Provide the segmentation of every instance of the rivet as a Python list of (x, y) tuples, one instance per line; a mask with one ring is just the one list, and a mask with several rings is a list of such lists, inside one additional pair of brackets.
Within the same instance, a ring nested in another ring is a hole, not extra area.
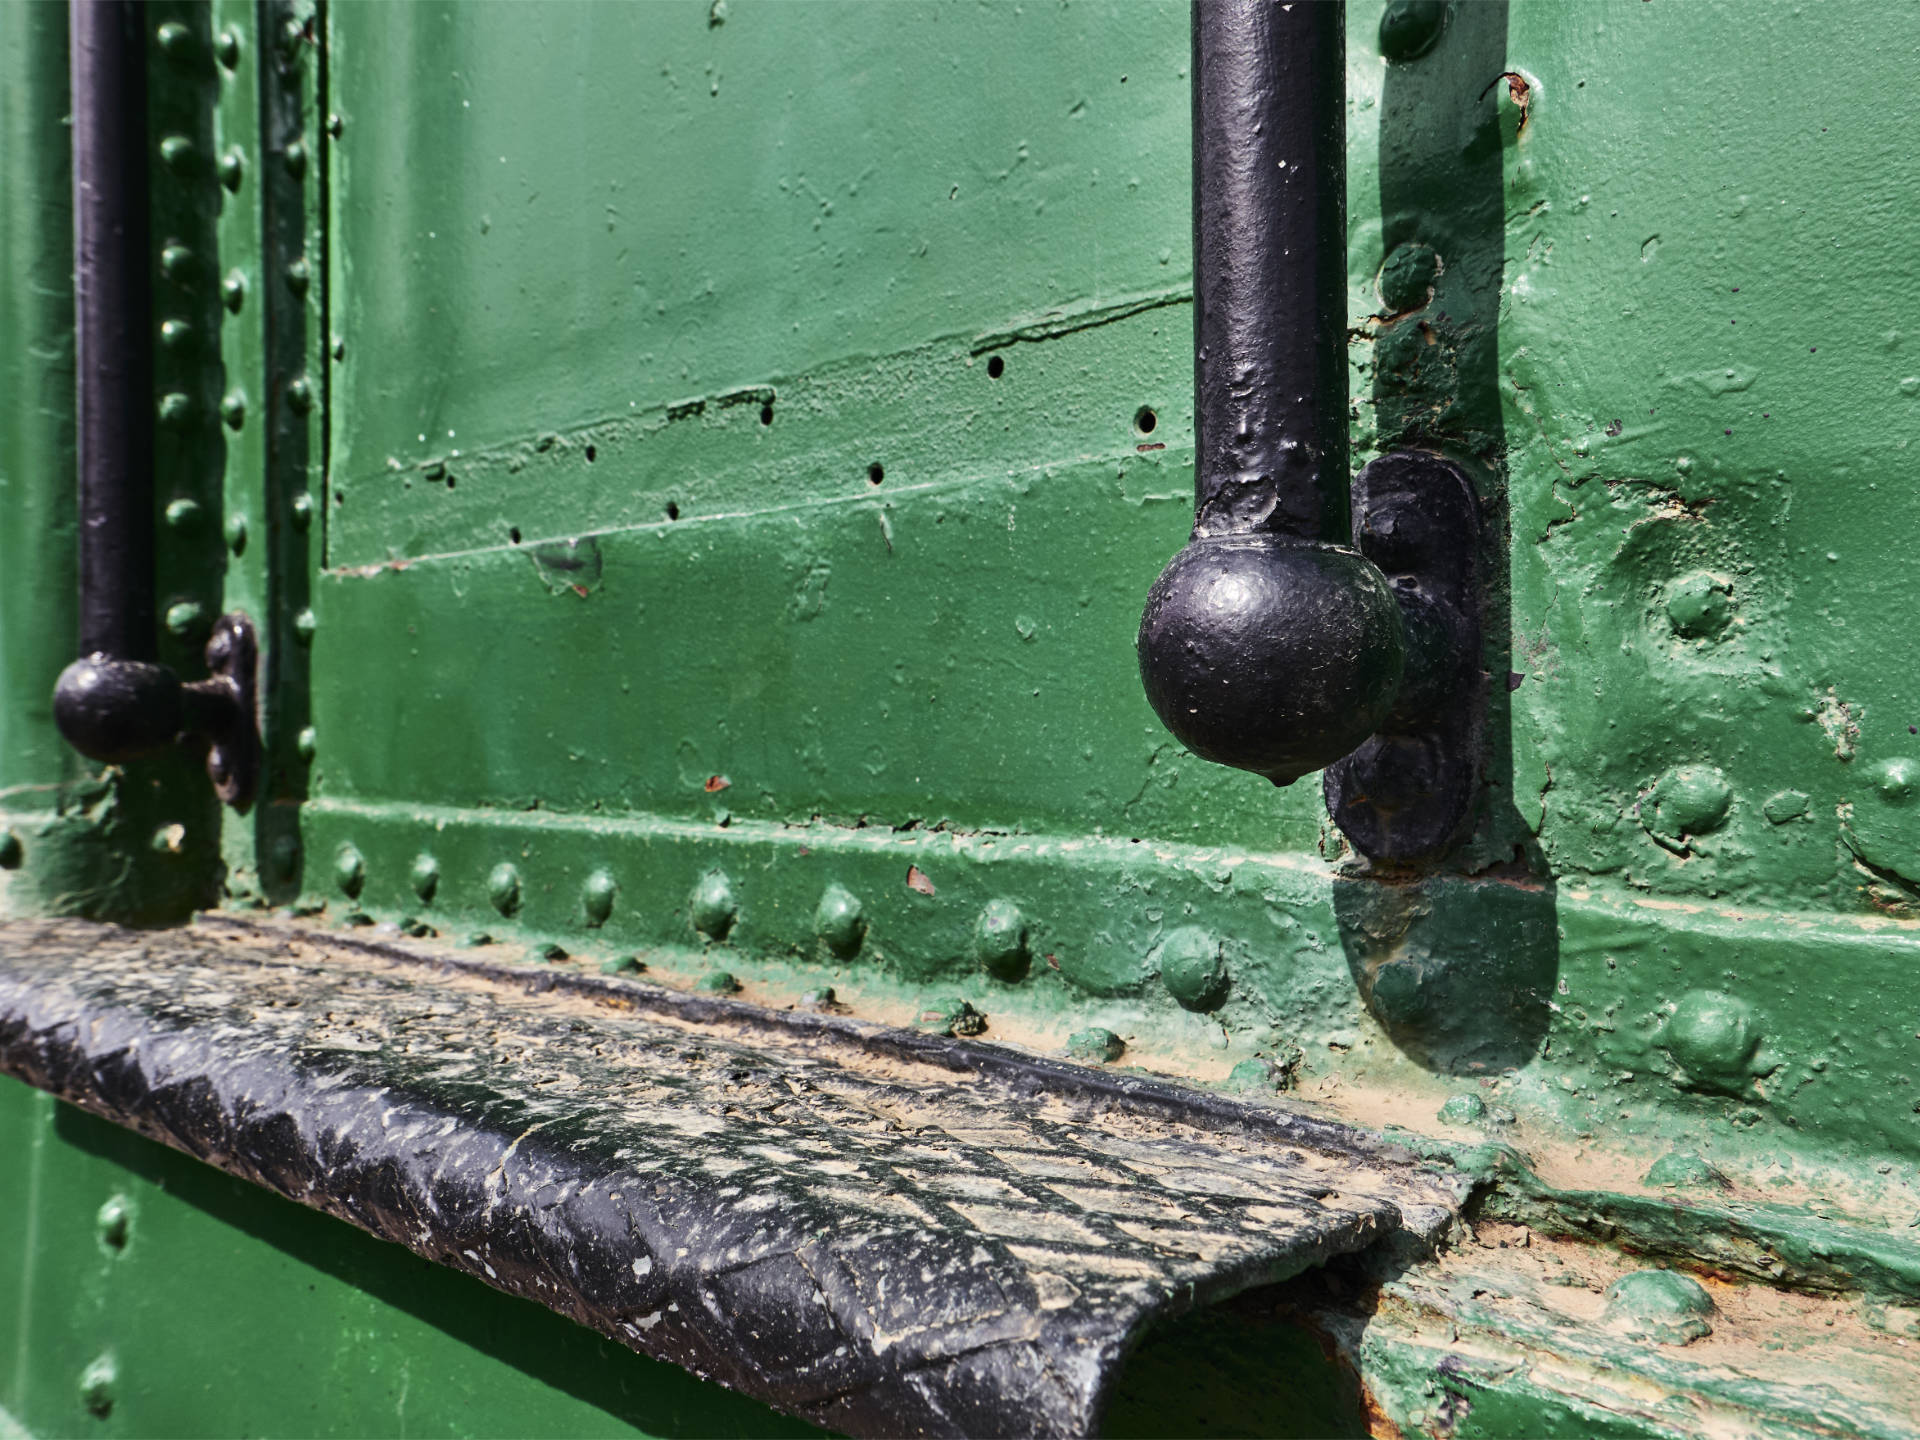
[(1679, 1067), (1674, 1081), (1683, 1088), (1739, 1096), (1751, 1091), (1755, 1077), (1767, 1071), (1767, 1061), (1759, 1055), (1763, 1038), (1754, 1009), (1744, 1000), (1724, 992), (1700, 989), (1682, 994), (1655, 1041)]
[(344, 119), (338, 112), (329, 114), (326, 123), (327, 133), (334, 138), (339, 138), (344, 132)]
[(217, 169), (220, 181), (229, 192), (237, 192), (243, 180), (245, 171), (245, 160), (244, 153), (238, 146), (228, 148), (220, 158)]
[(303, 762), (311, 763), (317, 751), (317, 733), (314, 726), (306, 726), (299, 731), (296, 740), (296, 753)]
[(10, 870), (19, 868), (24, 861), (24, 846), (18, 834), (10, 829), (0, 831), (0, 869)]
[(1920, 795), (1920, 763), (1909, 757), (1891, 757), (1872, 766), (1866, 773), (1882, 804), (1896, 808), (1908, 806)]
[(247, 283), (244, 273), (237, 268), (228, 272), (221, 284), (222, 303), (230, 313), (239, 313), (243, 307), (247, 292)]
[(559, 943), (549, 942), (530, 948), (529, 958), (540, 962), (555, 963), (562, 962), (570, 958), (569, 953)]
[(191, 338), (192, 328), (188, 322), (178, 319), (169, 319), (160, 326), (160, 339), (163, 346), (170, 349), (178, 349)]
[(184, 854), (187, 829), (181, 822), (171, 822), (157, 826), (150, 840), (150, 847), (155, 853), (174, 855)]
[(297, 294), (304, 294), (309, 287), (311, 280), (311, 268), (308, 261), (303, 257), (298, 257), (288, 264), (285, 271), (285, 279), (290, 288)]
[(961, 997), (944, 997), (923, 1002), (915, 1011), (914, 1026), (938, 1034), (957, 1036), (973, 1036), (981, 1033), (987, 1028), (987, 1017)]
[(313, 500), (308, 492), (302, 491), (293, 496), (290, 503), (290, 509), (293, 523), (297, 531), (305, 532), (309, 528), (313, 513)]
[(627, 954), (609, 958), (599, 965), (599, 973), (610, 975), (630, 974), (643, 972), (646, 967), (635, 955)]
[(519, 909), (521, 902), (521, 880), (516, 867), (510, 863), (504, 862), (495, 866), (488, 876), (488, 892), (491, 903), (504, 916), (512, 916)]
[(864, 941), (867, 925), (859, 898), (837, 883), (829, 886), (820, 899), (814, 915), (814, 933), (830, 953), (841, 959), (849, 959), (858, 953)]
[(837, 1003), (834, 988), (830, 986), (819, 986), (803, 992), (799, 1002), (801, 1008), (805, 1010), (830, 1013), (840, 1008)]
[(303, 645), (310, 645), (317, 627), (317, 621), (311, 608), (303, 608), (294, 616), (293, 627), (296, 640)]
[(191, 413), (192, 407), (190, 397), (182, 392), (171, 392), (161, 397), (157, 406), (157, 414), (162, 423), (172, 426), (184, 423)]
[[(1268, 1095), (1282, 1088), (1280, 1068), (1267, 1058), (1249, 1057), (1238, 1062), (1232, 1066), (1226, 1079), (1226, 1089), (1231, 1092), (1247, 1094)], [(1225, 1032), (1221, 1029), (1218, 1033), (1224, 1045)]]
[(1806, 793), (1798, 790), (1789, 789), (1776, 792), (1763, 803), (1763, 812), (1767, 820), (1774, 825), (1782, 825), (1809, 814), (1811, 807), (1811, 799)]
[(1645, 1270), (1624, 1275), (1607, 1286), (1601, 1320), (1607, 1327), (1664, 1345), (1682, 1345), (1712, 1333), (1710, 1318), (1717, 1309), (1705, 1289), (1694, 1279), (1666, 1270)]
[(237, 68), (242, 54), (242, 39), (235, 30), (229, 28), (222, 31), (216, 41), (216, 55), (222, 66), (231, 71)]
[(350, 898), (357, 898), (363, 889), (365, 878), (365, 861), (363, 856), (350, 841), (342, 844), (336, 854), (334, 866), (334, 877), (339, 889)]
[(196, 500), (182, 497), (170, 501), (164, 512), (165, 521), (170, 529), (181, 532), (191, 531), (198, 526), (203, 513), (202, 508)]
[(298, 872), (301, 850), (298, 838), (293, 833), (283, 833), (275, 837), (270, 847), (269, 856), (276, 877), (284, 881), (294, 879)]
[(1443, 1124), (1462, 1126), (1477, 1124), (1485, 1119), (1488, 1107), (1481, 1095), (1468, 1091), (1452, 1095), (1445, 1101), (1436, 1114), (1437, 1120)]
[(96, 1214), (96, 1232), (100, 1241), (105, 1247), (114, 1252), (123, 1251), (128, 1242), (130, 1229), (130, 1217), (128, 1204), (124, 1197), (116, 1195), (102, 1204)]
[(724, 970), (716, 970), (702, 977), (697, 984), (698, 990), (707, 993), (725, 995), (734, 993), (741, 988), (735, 976)]
[(229, 515), (224, 530), (224, 537), (229, 548), (236, 557), (244, 553), (248, 537), (248, 524), (246, 515), (238, 510)]
[(336, 362), (343, 362), (346, 354), (346, 345), (345, 340), (337, 336), (332, 341), (330, 351), (331, 358)]
[(1166, 936), (1160, 948), (1159, 968), (1162, 981), (1169, 993), (1186, 1009), (1201, 1011), (1215, 1009), (1225, 998), (1229, 985), (1219, 938), (1200, 926), (1179, 927)]
[(236, 387), (228, 392), (221, 400), (220, 411), (223, 420), (230, 429), (237, 431), (244, 426), (247, 410), (247, 399), (243, 389)]
[(80, 1396), (87, 1410), (96, 1418), (104, 1419), (111, 1415), (114, 1404), (114, 1395), (117, 1379), (117, 1367), (112, 1354), (103, 1354), (90, 1363), (81, 1374), (79, 1387)]
[(436, 859), (430, 854), (422, 853), (416, 857), (410, 870), (410, 882), (414, 891), (422, 902), (431, 902), (440, 879), (440, 868)]
[(177, 283), (185, 282), (190, 276), (195, 262), (194, 253), (186, 246), (175, 243), (166, 245), (161, 251), (161, 264), (164, 273)]
[(1070, 1036), (1068, 1043), (1068, 1052), (1071, 1058), (1090, 1063), (1110, 1063), (1119, 1059), (1125, 1049), (1124, 1041), (1117, 1034), (1103, 1027), (1091, 1027)]
[(690, 904), (690, 915), (694, 929), (711, 940), (723, 940), (737, 919), (738, 907), (729, 879), (723, 871), (714, 868), (702, 876), (695, 887)]
[(1391, 0), (1382, 16), (1379, 28), (1379, 48), (1383, 58), (1391, 62), (1401, 63), (1418, 58), (1432, 48), (1445, 26), (1449, 10), (1446, 0)]
[(1733, 797), (1732, 785), (1723, 772), (1710, 765), (1682, 765), (1666, 771), (1640, 806), (1642, 823), (1654, 837), (1682, 847), (1691, 839), (1720, 829), (1728, 817)]
[(582, 902), (589, 924), (596, 927), (604, 924), (611, 915), (618, 888), (617, 883), (611, 873), (604, 869), (597, 869), (588, 876), (582, 887)]
[(303, 376), (293, 378), (287, 385), (286, 395), (289, 406), (295, 413), (304, 415), (313, 408), (313, 392), (310, 382)]
[(169, 21), (160, 25), (155, 32), (159, 48), (173, 59), (186, 57), (193, 37), (187, 26), (177, 21)]
[(1718, 638), (1726, 632), (1732, 620), (1731, 581), (1703, 571), (1679, 577), (1667, 589), (1665, 610), (1671, 630), (1680, 638), (1709, 640)]
[(283, 162), (289, 175), (297, 179), (303, 176), (306, 170), (308, 155), (307, 148), (302, 141), (294, 141), (287, 146), (283, 153)]
[(162, 138), (159, 147), (159, 153), (164, 164), (175, 172), (185, 172), (195, 160), (195, 147), (188, 137), (181, 135), (170, 135)]
[(182, 639), (190, 639), (204, 630), (208, 623), (208, 614), (205, 606), (193, 601), (180, 601), (169, 606), (165, 612), (164, 623), (170, 634)]
[(301, 21), (296, 18), (290, 17), (283, 21), (278, 38), (280, 48), (283, 58), (290, 60), (299, 58), (306, 35), (305, 28)]
[(1017, 905), (1010, 900), (999, 898), (990, 901), (982, 910), (975, 923), (974, 936), (976, 953), (983, 967), (998, 978), (1016, 982), (1027, 973), (1030, 960), (1027, 923)]

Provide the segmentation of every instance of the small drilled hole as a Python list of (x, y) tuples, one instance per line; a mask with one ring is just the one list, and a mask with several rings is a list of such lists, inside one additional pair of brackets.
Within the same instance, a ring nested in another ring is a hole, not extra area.
[(760, 412), (760, 423), (764, 426), (769, 426), (773, 423), (774, 413), (773, 405), (770, 401), (762, 405)]
[(1157, 416), (1152, 408), (1143, 406), (1137, 412), (1134, 418), (1134, 425), (1138, 432), (1143, 435), (1152, 434), (1157, 426)]
[(445, 481), (446, 485), (449, 490), (455, 488), (456, 482), (455, 478), (452, 474), (448, 474)]
[(510, 542), (516, 545), (520, 544), (522, 539), (521, 530), (517, 527), (510, 528)]
[(987, 372), (990, 378), (996, 379), (1001, 378), (1005, 371), (1005, 361), (1003, 357), (997, 354), (989, 358), (987, 365)]
[(584, 454), (585, 458), (588, 463), (593, 463), (597, 457), (597, 451), (595, 446), (590, 444), (585, 447)]
[(676, 502), (669, 501), (665, 508), (665, 514), (670, 521), (677, 521), (680, 514), (679, 508)]
[(876, 462), (868, 466), (867, 477), (870, 484), (877, 486), (883, 482), (885, 473), (881, 464)]

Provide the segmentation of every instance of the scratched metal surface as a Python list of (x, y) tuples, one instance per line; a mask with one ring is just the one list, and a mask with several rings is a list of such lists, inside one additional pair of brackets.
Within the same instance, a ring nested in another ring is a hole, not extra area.
[(624, 981), (556, 977), (420, 949), (355, 944), (295, 926), (208, 925), (140, 933), (72, 921), (0, 925), (0, 1068), (146, 1134), (817, 1423), (855, 1433), (1088, 1433), (1129, 1345), (1153, 1320), (1301, 1270), (1404, 1229), (1431, 1237), (1458, 1206), (1460, 1183), (1358, 1133), (1275, 1110), (828, 1016), (791, 1016)]

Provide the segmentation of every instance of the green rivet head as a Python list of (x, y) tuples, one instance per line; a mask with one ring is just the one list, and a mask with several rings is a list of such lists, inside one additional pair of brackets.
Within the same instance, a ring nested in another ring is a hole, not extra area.
[(637, 956), (629, 954), (609, 958), (601, 963), (599, 967), (600, 973), (608, 975), (621, 975), (642, 973), (646, 968)]
[(736, 978), (728, 971), (718, 970), (709, 973), (701, 978), (697, 986), (700, 992), (721, 995), (731, 995), (741, 988)]
[(1201, 1011), (1215, 1009), (1227, 996), (1229, 982), (1220, 940), (1210, 932), (1198, 926), (1185, 926), (1172, 931), (1162, 942), (1159, 965), (1162, 982), (1173, 997), (1186, 1009)]
[(723, 871), (714, 868), (702, 876), (695, 887), (690, 903), (690, 917), (695, 930), (712, 941), (723, 941), (737, 919), (738, 907), (729, 879)]
[(1704, 1288), (1692, 1278), (1663, 1270), (1644, 1270), (1622, 1276), (1606, 1288), (1602, 1323), (1625, 1334), (1667, 1345), (1682, 1345), (1711, 1333), (1710, 1318), (1717, 1309)]
[(487, 880), (489, 898), (495, 909), (504, 916), (511, 916), (518, 911), (521, 903), (521, 879), (517, 869), (512, 863), (502, 862), (494, 867)]
[(617, 894), (618, 886), (612, 874), (606, 869), (596, 869), (587, 878), (582, 887), (582, 904), (589, 924), (596, 927), (605, 924), (611, 915)]
[(532, 947), (529, 952), (529, 958), (543, 963), (558, 963), (570, 958), (566, 949), (553, 941)]
[(186, 25), (176, 21), (169, 21), (160, 25), (155, 32), (159, 48), (171, 58), (178, 59), (186, 56), (191, 52), (192, 34)]
[(471, 932), (455, 942), (457, 948), (479, 948), (489, 946), (494, 943), (492, 936), (486, 932)]
[(181, 822), (171, 822), (157, 826), (150, 840), (150, 846), (155, 853), (176, 856), (185, 853), (186, 828)]
[(184, 135), (170, 135), (162, 138), (159, 147), (159, 153), (164, 164), (176, 172), (183, 172), (191, 166), (195, 158), (195, 149), (191, 140)]
[(242, 271), (235, 269), (228, 272), (221, 282), (221, 296), (223, 305), (231, 313), (238, 314), (243, 307), (248, 289), (246, 277)]
[(304, 533), (310, 528), (313, 512), (313, 503), (311, 495), (306, 490), (293, 495), (290, 505), (291, 518), (296, 530)]
[(1657, 1038), (1680, 1070), (1677, 1080), (1684, 1088), (1738, 1095), (1750, 1091), (1754, 1077), (1763, 1071), (1758, 1057), (1763, 1037), (1755, 1011), (1746, 1001), (1720, 991), (1691, 990), (1679, 999)]
[(24, 863), (25, 847), (18, 834), (11, 829), (0, 830), (0, 869), (9, 870), (17, 869)]
[(230, 514), (224, 528), (224, 536), (227, 544), (232, 553), (237, 556), (244, 553), (249, 533), (247, 518), (243, 512), (235, 511)]
[(184, 245), (173, 243), (165, 246), (161, 253), (161, 266), (168, 278), (179, 284), (191, 276), (195, 260), (193, 252)]
[(1470, 1092), (1464, 1092), (1450, 1096), (1439, 1109), (1436, 1117), (1440, 1123), (1455, 1126), (1471, 1126), (1481, 1122), (1486, 1118), (1488, 1106), (1480, 1095)]
[(163, 424), (170, 426), (178, 426), (184, 423), (192, 413), (191, 397), (182, 392), (171, 392), (161, 397), (157, 405), (157, 416)]
[(923, 1002), (916, 1010), (913, 1023), (918, 1028), (932, 1033), (965, 1037), (978, 1035), (987, 1028), (987, 1017), (961, 997), (944, 997)]
[(296, 294), (304, 294), (311, 282), (311, 268), (305, 257), (298, 257), (289, 263), (285, 272), (285, 278), (288, 285)]
[(99, 1419), (106, 1419), (113, 1410), (118, 1368), (112, 1354), (103, 1354), (90, 1363), (81, 1374), (79, 1387), (81, 1399), (89, 1413)]
[(831, 1012), (839, 1008), (834, 988), (830, 986), (819, 986), (803, 992), (799, 1002), (800, 1009), (817, 1012)]
[(237, 192), (243, 180), (245, 171), (245, 156), (238, 146), (234, 146), (223, 153), (218, 163), (217, 170), (221, 184), (230, 192)]
[(813, 919), (815, 934), (830, 953), (839, 959), (850, 959), (861, 949), (867, 928), (861, 900), (836, 882), (828, 887), (818, 903)]
[(297, 878), (301, 854), (301, 847), (297, 836), (291, 833), (282, 833), (272, 841), (269, 852), (270, 863), (276, 877), (282, 881), (290, 881)]
[(440, 868), (436, 858), (429, 854), (423, 853), (416, 857), (410, 869), (410, 882), (414, 892), (423, 903), (431, 901), (437, 889), (440, 877)]
[(1655, 1161), (1642, 1180), (1646, 1185), (1671, 1189), (1724, 1190), (1731, 1189), (1731, 1182), (1716, 1168), (1698, 1155), (1675, 1150)]
[(197, 501), (187, 498), (177, 498), (168, 504), (164, 513), (168, 527), (177, 532), (187, 533), (197, 528), (203, 515), (202, 508)]
[(230, 28), (222, 30), (216, 41), (216, 54), (220, 64), (230, 71), (237, 69), (242, 55), (242, 43), (240, 35), (234, 30)]
[(204, 634), (210, 622), (206, 607), (194, 601), (181, 601), (170, 605), (165, 612), (164, 622), (169, 633), (179, 639), (190, 641)]
[(1665, 612), (1672, 632), (1683, 639), (1700, 640), (1717, 639), (1727, 631), (1733, 617), (1732, 584), (1727, 578), (1704, 572), (1696, 572), (1680, 577), (1669, 586), (1666, 593)]
[(1904, 807), (1912, 804), (1920, 792), (1920, 763), (1909, 757), (1894, 757), (1879, 762), (1868, 769), (1867, 775), (1881, 803), (1891, 807)]
[(220, 413), (225, 424), (231, 429), (238, 432), (244, 425), (247, 413), (247, 399), (243, 389), (236, 387), (223, 396), (220, 406)]
[(296, 613), (293, 622), (294, 638), (302, 645), (310, 645), (318, 625), (312, 608), (304, 608)]
[(1720, 770), (1710, 765), (1685, 765), (1668, 770), (1656, 783), (1649, 797), (1641, 802), (1642, 821), (1656, 838), (1683, 845), (1692, 838), (1717, 831), (1727, 820), (1733, 798), (1732, 784)]
[(96, 1232), (100, 1242), (110, 1252), (117, 1253), (124, 1250), (128, 1242), (130, 1233), (130, 1211), (125, 1197), (116, 1195), (102, 1204), (96, 1215)]
[(1226, 1080), (1226, 1089), (1236, 1093), (1271, 1094), (1280, 1088), (1278, 1068), (1268, 1059), (1251, 1057), (1237, 1062), (1230, 1070)]
[(1445, 0), (1390, 0), (1382, 16), (1379, 28), (1379, 50), (1384, 59), (1394, 63), (1403, 63), (1420, 57), (1433, 47), (1446, 25), (1450, 8)]
[(989, 973), (1002, 980), (1017, 981), (1027, 974), (1030, 960), (1028, 926), (1019, 908), (1012, 900), (998, 898), (988, 902), (977, 918), (974, 929), (975, 950), (981, 964)]
[(1388, 313), (1398, 315), (1423, 307), (1432, 299), (1435, 285), (1441, 269), (1440, 256), (1429, 246), (1415, 241), (1398, 245), (1384, 262), (1377, 278), (1377, 287), (1383, 306)]
[(188, 343), (192, 336), (192, 327), (187, 321), (176, 319), (169, 319), (160, 325), (159, 336), (162, 346), (172, 350), (178, 350)]
[(328, 115), (326, 123), (327, 134), (336, 139), (340, 138), (344, 134), (345, 123), (343, 117), (336, 112)]
[(283, 153), (283, 162), (288, 174), (295, 179), (301, 178), (306, 171), (308, 156), (307, 146), (302, 141), (294, 141), (287, 146)]
[(303, 375), (289, 381), (286, 390), (287, 403), (295, 413), (304, 415), (311, 411), (314, 403), (314, 393), (310, 381)]
[(350, 898), (357, 898), (363, 889), (365, 880), (365, 861), (363, 856), (353, 844), (349, 842), (342, 844), (336, 854), (334, 866), (334, 878), (339, 889)]
[(311, 763), (317, 751), (317, 732), (314, 726), (306, 726), (299, 731), (295, 743), (296, 753), (303, 762)]
[(1104, 1064), (1117, 1061), (1125, 1051), (1125, 1043), (1117, 1034), (1103, 1027), (1091, 1027), (1070, 1035), (1068, 1043), (1068, 1052), (1071, 1058), (1087, 1063)]

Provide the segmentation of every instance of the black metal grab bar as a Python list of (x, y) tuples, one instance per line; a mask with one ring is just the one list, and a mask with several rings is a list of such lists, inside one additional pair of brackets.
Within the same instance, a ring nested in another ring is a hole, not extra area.
[(79, 658), (60, 674), (54, 697), (55, 721), (67, 741), (88, 758), (116, 764), (158, 751), (184, 735), (209, 741), (208, 770), (223, 800), (243, 808), (252, 800), (258, 766), (258, 734), (254, 711), (256, 650), (253, 626), (243, 614), (223, 615), (206, 647), (211, 678), (186, 684), (156, 660), (148, 138), (144, 7), (129, 0), (72, 0), (70, 9), (79, 541)]
[(1370, 465), (1359, 536), (1350, 532), (1347, 440), (1345, 178), (1345, 5), (1334, 1), (1196, 0), (1192, 14), (1197, 512), (1192, 536), (1151, 587), (1137, 646), (1145, 693), (1163, 722), (1196, 756), (1262, 774), (1281, 786), (1359, 752), (1344, 772), (1330, 773), (1328, 794), (1337, 822), (1369, 857), (1402, 860), (1433, 853), (1457, 831), (1477, 787), (1477, 724), (1461, 730), (1456, 713), (1478, 643), (1475, 554), (1479, 537), (1472, 487), (1458, 467), (1436, 455), (1406, 451)]

